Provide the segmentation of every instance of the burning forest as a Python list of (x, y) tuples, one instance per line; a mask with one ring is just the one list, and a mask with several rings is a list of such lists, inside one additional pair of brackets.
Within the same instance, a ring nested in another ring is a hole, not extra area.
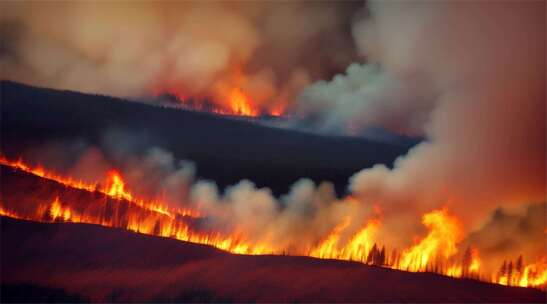
[[(478, 249), (469, 247), (461, 254), (462, 229), (460, 221), (445, 208), (423, 214), (421, 221), (428, 231), (426, 235), (416, 239), (414, 244), (407, 248), (391, 250), (380, 244), (376, 234), (382, 225), (381, 210), (377, 207), (375, 216), (353, 230), (349, 227), (352, 222), (363, 222), (360, 218), (346, 216), (331, 229), (316, 237), (309, 247), (290, 243), (281, 248), (271, 237), (256, 241), (249, 235), (244, 226), (234, 227), (229, 231), (211, 230), (198, 224), (199, 220), (216, 216), (200, 209), (198, 204), (187, 209), (174, 209), (160, 201), (151, 201), (135, 198), (126, 187), (123, 179), (117, 171), (110, 171), (102, 189), (99, 182), (88, 184), (70, 177), (62, 177), (41, 167), (33, 168), (20, 161), (10, 161), (3, 157), (0, 161), (7, 176), (1, 185), (7, 189), (41, 189), (29, 198), (28, 194), (11, 191), (4, 196), (0, 211), (2, 215), (20, 219), (45, 222), (65, 222), (86, 223), (130, 230), (136, 232), (209, 245), (236, 254), (277, 254), (302, 255), (320, 258), (356, 261), (371, 265), (413, 272), (433, 272), (452, 277), (482, 280), (504, 285), (526, 287), (544, 288), (547, 281), (547, 261), (545, 256), (529, 264), (524, 264), (522, 254), (514, 262), (505, 260), (498, 272), (489, 272), (482, 268)], [(335, 203), (341, 206), (356, 204), (350, 196)], [(266, 237), (276, 232), (265, 232)], [(48, 180), (43, 182), (36, 176)], [(300, 243), (308, 243), (301, 238)]]
[[(0, 214), (2, 221), (2, 302), (65, 301), (76, 295), (86, 301), (291, 302), (349, 301), (535, 302), (544, 297), (547, 286), (545, 75), (545, 2), (389, 2), (372, 0), (364, 2), (223, 2), (61, 3), (9, 2), (0, 4), (0, 67), (1, 89)], [(136, 261), (126, 244), (138, 244), (152, 258)], [(167, 258), (163, 262), (145, 243), (158, 245)], [(116, 255), (90, 245), (109, 244)], [(298, 277), (293, 288), (279, 278)], [(254, 294), (239, 287), (261, 285)], [(359, 281), (367, 282), (368, 290), (355, 289)], [(421, 296), (426, 284), (436, 291)], [(99, 276), (109, 283), (98, 288)], [(117, 265), (119, 256), (129, 256)]]

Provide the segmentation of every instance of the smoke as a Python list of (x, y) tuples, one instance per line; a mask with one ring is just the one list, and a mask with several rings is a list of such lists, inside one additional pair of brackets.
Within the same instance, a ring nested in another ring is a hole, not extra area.
[(519, 204), (545, 200), (545, 6), (539, 2), (454, 3), (450, 2), (423, 3), (379, 2), (371, 1), (368, 5), (369, 15), (353, 23), (353, 33), (360, 51), (369, 58), (370, 64), (349, 66), (345, 75), (338, 75), (329, 82), (318, 82), (304, 89), (300, 98), (299, 110), (304, 114), (310, 113), (321, 118), (327, 128), (331, 124), (349, 127), (380, 126), (408, 134), (422, 134), (428, 139), (396, 161), (392, 170), (382, 165), (363, 170), (351, 177), (350, 190), (363, 201), (381, 202), (383, 209), (389, 213), (421, 212), (447, 204), (472, 228), (478, 227), (492, 209), (500, 205)]
[[(502, 208), (498, 208), (492, 213), (484, 226), (480, 229), (469, 234), (465, 243), (478, 249), (484, 255), (490, 258), (484, 262), (492, 268), (499, 267), (504, 259), (516, 260), (519, 254), (528, 259), (544, 255), (545, 251), (546, 238), (545, 233), (545, 215), (547, 211), (547, 203), (542, 203), (530, 204), (524, 211), (515, 213), (506, 211)], [(520, 248), (517, 254), (515, 248)]]
[(332, 185), (326, 182), (316, 186), (310, 179), (301, 179), (295, 183), (289, 193), (278, 199), (274, 198), (268, 188), (257, 188), (252, 182), (245, 180), (227, 188), (224, 193), (220, 193), (217, 186), (212, 181), (200, 181), (193, 185), (190, 197), (190, 201), (193, 207), (208, 215), (210, 228), (214, 230), (228, 232), (254, 244), (270, 249), (277, 253), (282, 252), (294, 254), (305, 254), (332, 231), (334, 227), (346, 218), (351, 219), (351, 225), (344, 233), (345, 241), (363, 227), (370, 218), (376, 216), (372, 210), (345, 200), (336, 199)]
[[(170, 152), (158, 147), (151, 147), (138, 152), (131, 143), (130, 135), (125, 136), (126, 141), (117, 140), (118, 145), (112, 145), (112, 132), (102, 140), (103, 146), (94, 146), (82, 141), (66, 142), (51, 142), (44, 146), (38, 146), (22, 154), (24, 159), (31, 159), (37, 164), (47, 164), (47, 168), (82, 181), (93, 184), (99, 182), (99, 188), (110, 170), (117, 169), (125, 182), (125, 189), (140, 199), (163, 202), (176, 209), (190, 209), (199, 212), (200, 218), (192, 225), (199, 231), (207, 231), (237, 239), (262, 253), (310, 255), (311, 251), (328, 238), (342, 224), (347, 225), (337, 236), (337, 249), (348, 243), (374, 219), (380, 225), (369, 238), (367, 242), (385, 245), (389, 248), (404, 248), (410, 244), (413, 237), (427, 235), (427, 230), (419, 221), (420, 216), (415, 209), (420, 207), (393, 209), (383, 201), (372, 201), (362, 197), (337, 198), (332, 184), (326, 182), (316, 185), (313, 181), (304, 178), (294, 183), (288, 193), (276, 198), (268, 188), (259, 188), (251, 181), (243, 180), (222, 190), (212, 180), (198, 180), (195, 165), (190, 161), (176, 159)], [(545, 203), (530, 206), (525, 210), (508, 213), (500, 208), (492, 213), (488, 222), (478, 230), (468, 229), (467, 237), (460, 245), (459, 255), (463, 254), (463, 249), (467, 246), (479, 249), (482, 258), (488, 259), (482, 267), (489, 270), (496, 269), (502, 259), (522, 254), (528, 262), (542, 256), (545, 237), (543, 233)], [(460, 214), (460, 219), (464, 221), (473, 214)], [(123, 132), (113, 137), (122, 136)]]
[(369, 205), (358, 204), (352, 200), (337, 198), (332, 184), (327, 182), (316, 185), (312, 180), (303, 178), (294, 183), (288, 193), (276, 199), (269, 188), (260, 188), (248, 180), (243, 180), (222, 190), (212, 180), (200, 180), (197, 176), (196, 166), (190, 161), (176, 159), (171, 152), (159, 147), (150, 147), (145, 149), (135, 148), (131, 134), (117, 130), (108, 132), (103, 137), (99, 146), (80, 140), (50, 142), (44, 145), (32, 147), (18, 156), (25, 160), (32, 160), (33, 166), (44, 166), (48, 169), (101, 188), (108, 179), (108, 173), (114, 170), (119, 172), (125, 183), (125, 190), (140, 199), (165, 203), (170, 207), (176, 209), (189, 209), (198, 211), (201, 217), (195, 228), (231, 236), (258, 247), (263, 246), (273, 253), (287, 253), (305, 255), (331, 232), (342, 220), (351, 219), (350, 224), (341, 237), (342, 242), (346, 242), (372, 218), (379, 218), (378, 214)]
[(8, 2), (3, 4), (0, 19), (0, 38), (2, 46), (0, 50), (0, 78), (13, 80), (41, 86), (120, 96), (138, 97), (155, 93), (169, 92), (181, 97), (212, 98), (214, 102), (223, 103), (232, 88), (239, 87), (261, 108), (275, 110), (283, 109), (300, 89), (314, 79), (319, 79), (342, 68), (355, 58), (353, 42), (347, 31), (356, 3), (253, 3), (143, 2), (139, 3), (39, 2)]
[[(295, 106), (298, 114), (315, 117), (323, 128), (380, 126), (402, 133), (423, 136), (427, 139), (396, 161), (392, 169), (379, 165), (360, 171), (349, 179), (352, 198), (338, 199), (329, 183), (317, 185), (306, 178), (296, 182), (288, 194), (276, 199), (267, 188), (258, 188), (250, 181), (242, 181), (221, 192), (213, 181), (195, 181), (195, 167), (187, 162), (178, 163), (169, 152), (153, 147), (142, 158), (121, 152), (88, 151), (72, 170), (88, 174), (116, 157), (132, 190), (149, 197), (168, 197), (173, 204), (191, 205), (208, 216), (205, 224), (212, 229), (226, 231), (258, 245), (264, 243), (275, 252), (302, 253), (303, 248), (312, 248), (346, 218), (352, 219), (341, 240), (347, 239), (372, 218), (383, 216), (383, 227), (377, 238), (383, 243), (399, 246), (410, 242), (409, 234), (420, 233), (420, 214), (445, 206), (463, 221), (466, 232), (498, 225), (486, 223), (489, 214), (498, 206), (519, 211), (529, 202), (545, 202), (545, 4), (541, 2), (373, 2), (368, 2), (368, 13), (353, 24), (355, 42), (370, 64), (350, 64), (345, 74), (334, 77), (332, 81), (314, 83), (303, 90)], [(73, 3), (54, 8), (46, 6), (23, 16), (15, 4), (8, 10), (23, 33), (3, 48), (2, 69), (9, 77), (52, 86), (122, 94), (140, 94), (161, 83), (190, 95), (224, 91), (240, 72), (233, 65), (251, 67), (255, 72), (246, 76), (250, 90), (265, 94), (260, 100), (276, 100), (275, 94), (292, 97), (311, 75), (320, 75), (302, 56), (292, 55), (295, 48), (310, 56), (309, 61), (329, 57), (335, 67), (349, 57), (336, 53), (337, 47), (318, 51), (309, 40), (323, 33), (336, 33), (341, 25), (340, 12), (325, 4), (274, 6), (223, 4), (183, 4), (141, 3), (130, 10), (115, 4), (99, 25), (93, 21), (105, 12), (103, 5)], [(514, 243), (524, 247), (544, 241), (544, 236), (534, 234), (533, 240)], [(41, 25), (61, 11), (66, 12), (67, 19)], [(294, 83), (278, 82), (278, 78), (294, 79)], [(502, 252), (486, 250), (486, 255)], [(180, 6), (186, 9), (175, 10), (170, 6)], [(383, 213), (374, 212), (376, 204)], [(206, 21), (219, 25), (212, 28)]]
[(381, 66), (374, 64), (360, 64), (354, 63), (349, 66), (344, 75), (336, 75), (330, 82), (320, 81), (305, 88), (300, 95), (296, 111), (303, 117), (305, 122), (312, 123), (315, 128), (327, 132), (344, 132), (357, 133), (362, 129), (379, 126), (400, 133), (412, 136), (422, 136), (422, 129), (432, 105), (433, 97), (418, 81), (412, 77), (404, 80), (396, 78), (385, 71)]

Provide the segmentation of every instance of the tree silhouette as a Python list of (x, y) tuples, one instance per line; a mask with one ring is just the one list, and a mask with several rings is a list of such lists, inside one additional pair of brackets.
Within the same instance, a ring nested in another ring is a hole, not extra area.
[(523, 274), (523, 258), (521, 253), (518, 258), (515, 267), (516, 277), (516, 281), (519, 282)]
[(368, 254), (366, 261), (366, 265), (367, 263), (369, 265), (374, 264), (376, 253), (378, 251), (376, 243), (375, 243), (372, 248)]
[(471, 264), (472, 257), (471, 256), (471, 250), (469, 246), (468, 246), (463, 256), (462, 263), (462, 277), (466, 277), (465, 278), (469, 277), (469, 268)]
[(391, 266), (397, 268), (398, 268), (399, 253), (395, 247), (392, 251), (389, 262), (389, 266)]
[(508, 285), (513, 285), (512, 282), (513, 267), (513, 263), (514, 262), (510, 261), (507, 267), (507, 274), (508, 280), (507, 278)]
[(507, 264), (506, 260), (504, 260), (502, 265), (499, 271), (498, 276), (498, 282), (499, 282), (501, 278), (505, 276), (507, 272)]
[(378, 258), (377, 265), (382, 266), (384, 266), (386, 261), (386, 259), (385, 246), (382, 246), (382, 248), (379, 254)]

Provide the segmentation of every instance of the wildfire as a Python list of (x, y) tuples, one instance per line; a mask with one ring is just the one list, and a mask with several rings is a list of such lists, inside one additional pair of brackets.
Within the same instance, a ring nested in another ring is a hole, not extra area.
[(376, 233), (380, 224), (379, 220), (375, 219), (368, 221), (366, 225), (349, 238), (349, 240), (345, 243), (341, 241), (341, 236), (349, 226), (351, 223), (351, 219), (347, 216), (342, 222), (335, 226), (331, 232), (314, 248), (310, 251), (309, 255), (314, 257), (332, 259), (337, 259), (359, 261), (365, 263), (372, 263), (368, 257), (375, 250), (372, 250), (375, 236)]
[[(274, 109), (263, 108), (255, 104), (257, 103), (239, 86), (235, 85), (232, 87), (223, 89), (213, 97), (208, 96), (193, 98), (189, 98), (176, 90), (167, 90), (172, 94), (174, 94), (183, 107), (196, 111), (215, 113), (220, 115), (235, 116), (258, 117), (262, 115), (279, 116), (283, 115), (285, 108), (278, 104)], [(161, 90), (154, 94), (160, 95)]]
[(125, 190), (125, 184), (119, 173), (113, 170), (109, 172), (108, 177), (107, 189), (106, 194), (110, 195), (110, 196), (131, 201), (133, 200), (133, 198), (131, 194)]
[(547, 279), (547, 257), (544, 257), (537, 262), (526, 265), (523, 264), (522, 256), (520, 256), (516, 262), (510, 261), (504, 261), (498, 273), (498, 277), (492, 281), (494, 281), (502, 285), (526, 287), (532, 286), (537, 287), (545, 286)]
[(2, 202), (0, 202), (0, 216), (6, 216), (18, 219), (22, 218), (20, 217), (15, 213), (4, 209), (2, 205)]
[(461, 230), (457, 219), (449, 215), (446, 209), (432, 211), (424, 215), (421, 222), (430, 229), (429, 234), (416, 245), (404, 251), (402, 255), (400, 268), (412, 271), (422, 271), (428, 266), (433, 259), (439, 255), (446, 259), (457, 253), (457, 249), (456, 245), (459, 241), (461, 237)]
[(247, 116), (258, 116), (258, 112), (252, 105), (249, 97), (239, 88), (232, 89), (228, 98), (229, 102), (230, 109), (233, 114)]
[(472, 249), (468, 248), (464, 255), (463, 260), (461, 265), (453, 265), (448, 268), (446, 272), (446, 275), (453, 277), (475, 278), (479, 277), (480, 266), (481, 264), (480, 259), (478, 255), (478, 251), (476, 249)]
[(368, 224), (354, 235), (347, 245), (343, 249), (341, 258), (348, 260), (359, 260), (363, 261), (363, 258), (369, 254), (373, 246), (373, 241), (380, 224), (380, 220), (370, 220)]
[(70, 208), (61, 206), (61, 204), (58, 198), (57, 198), (52, 202), (49, 213), (52, 219), (55, 220), (59, 218), (61, 218), (65, 221), (67, 221), (71, 220), (72, 214)]
[(200, 214), (194, 210), (184, 209), (171, 209), (166, 206), (168, 205), (158, 202), (152, 202), (134, 198), (131, 194), (125, 190), (125, 184), (118, 172), (114, 170), (109, 172), (107, 181), (106, 182), (107, 187), (99, 190), (97, 184), (91, 184), (69, 177), (65, 177), (46, 170), (42, 167), (33, 167), (24, 163), (23, 160), (11, 161), (0, 155), (0, 164), (16, 168), (23, 171), (36, 175), (40, 177), (52, 180), (69, 187), (92, 192), (96, 191), (101, 192), (113, 198), (120, 199), (125, 199), (145, 209), (154, 211), (172, 217), (176, 215), (197, 217)]
[[(0, 202), (0, 215), (21, 219), (44, 222), (70, 222), (94, 224), (125, 229), (140, 233), (172, 238), (179, 240), (208, 245), (237, 254), (284, 254), (269, 243), (249, 242), (243, 233), (237, 232), (226, 233), (197, 230), (190, 225), (186, 216), (199, 217), (200, 213), (192, 209), (174, 209), (161, 202), (152, 202), (137, 198), (127, 189), (127, 185), (120, 173), (114, 169), (109, 172), (104, 188), (99, 188), (98, 184), (88, 184), (73, 178), (60, 176), (41, 167), (31, 167), (20, 160), (12, 162), (0, 156), (0, 164), (44, 178), (65, 186), (69, 189), (79, 189), (77, 196), (58, 192), (47, 199), (7, 199), (3, 196)], [(458, 219), (452, 215), (445, 209), (434, 210), (423, 215), (422, 222), (429, 230), (427, 235), (408, 248), (399, 251), (395, 249), (387, 253), (385, 246), (379, 247), (376, 242), (377, 233), (381, 226), (380, 219), (370, 219), (357, 229), (352, 224), (353, 218), (347, 217), (333, 227), (329, 233), (306, 253), (296, 253), (315, 257), (357, 261), (371, 265), (415, 272), (427, 271), (460, 278), (468, 278), (484, 280), (487, 276), (481, 276), (481, 263), (478, 250), (468, 247), (461, 260), (456, 259), (458, 251), (458, 245), (462, 238), (462, 230)], [(498, 274), (491, 277), (490, 282), (506, 285), (528, 287), (544, 287), (547, 281), (547, 257), (525, 266), (521, 256), (516, 262), (504, 262)], [(9, 204), (16, 200), (18, 204)], [(376, 214), (381, 216), (379, 209)]]
[(547, 280), (547, 262), (544, 258), (543, 260), (537, 263), (525, 266), (524, 272), (518, 280), (518, 286), (524, 287), (531, 286), (540, 286), (544, 284)]
[(207, 92), (199, 92), (192, 95), (185, 91), (184, 86), (171, 84), (166, 86), (160, 85), (151, 89), (153, 95), (158, 96), (168, 96), (169, 100), (180, 103), (185, 108), (197, 111), (214, 113), (220, 115), (254, 117), (266, 116), (281, 116), (286, 114), (286, 110), (288, 106), (288, 97), (282, 94), (277, 96), (268, 89), (261, 93), (256, 87), (252, 85), (253, 82), (244, 70), (243, 64), (234, 62), (223, 73), (223, 77), (213, 84)]
[(345, 218), (341, 223), (337, 225), (327, 237), (324, 241), (323, 241), (315, 248), (310, 252), (310, 256), (322, 258), (339, 258), (339, 252), (336, 247), (340, 237), (340, 235), (346, 227), (348, 227), (350, 223), (350, 218)]

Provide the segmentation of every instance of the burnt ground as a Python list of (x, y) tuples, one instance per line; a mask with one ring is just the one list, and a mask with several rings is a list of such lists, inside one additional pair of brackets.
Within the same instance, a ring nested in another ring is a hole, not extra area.
[(256, 256), (234, 255), (207, 246), (133, 233), (128, 231), (85, 224), (59, 223), (48, 224), (24, 221), (1, 217), (1, 302), (67, 302), (90, 301), (127, 302), (143, 301), (166, 302), (368, 302), (529, 302), (545, 303), (545, 293), (540, 290), (503, 286), (470, 280), (449, 278), (429, 273), (412, 273), (364, 265), (359, 263), (290, 256)]

